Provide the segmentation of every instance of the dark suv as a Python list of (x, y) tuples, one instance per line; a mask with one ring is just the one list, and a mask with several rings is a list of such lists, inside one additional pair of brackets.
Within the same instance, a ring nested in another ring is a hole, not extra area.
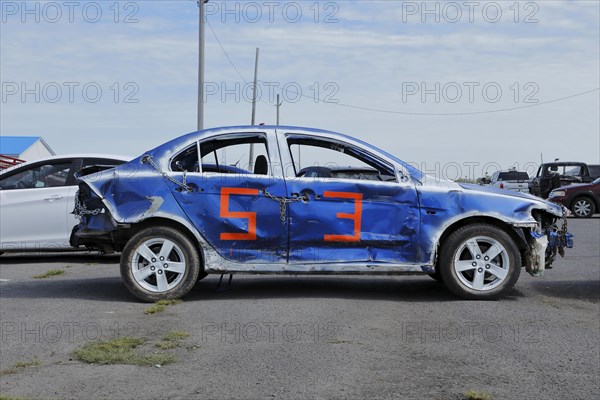
[(544, 198), (547, 198), (551, 191), (554, 189), (572, 184), (586, 183), (590, 183), (594, 180), (590, 173), (589, 168), (587, 164), (579, 162), (554, 162), (542, 164), (539, 168), (537, 174), (529, 183), (529, 189), (531, 194)]
[(562, 204), (573, 212), (575, 217), (584, 218), (588, 218), (600, 211), (600, 177), (590, 184), (576, 184), (555, 189), (550, 193), (549, 198), (550, 201)]

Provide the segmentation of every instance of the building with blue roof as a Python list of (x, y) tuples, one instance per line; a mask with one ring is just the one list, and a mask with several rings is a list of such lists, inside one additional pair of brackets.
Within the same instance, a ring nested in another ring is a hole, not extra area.
[(26, 161), (30, 161), (55, 155), (55, 153), (43, 139), (42, 137), (32, 136), (0, 136), (0, 155), (2, 155), (17, 158)]

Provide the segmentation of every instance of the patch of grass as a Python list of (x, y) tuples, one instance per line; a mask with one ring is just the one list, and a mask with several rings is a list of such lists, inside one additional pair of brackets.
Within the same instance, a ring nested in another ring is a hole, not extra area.
[(137, 355), (133, 350), (145, 343), (145, 339), (124, 337), (115, 339), (108, 341), (101, 341), (89, 343), (85, 345), (80, 349), (75, 351), (74, 354), (77, 359), (90, 363), (107, 365), (112, 364), (123, 364), (144, 366), (163, 365), (174, 363), (176, 360), (172, 354), (158, 353), (142, 356)]
[(4, 395), (0, 395), (0, 400), (29, 400), (29, 398), (17, 397), (10, 396)]
[(33, 278), (38, 279), (44, 279), (55, 276), (63, 275), (65, 272), (64, 270), (60, 269), (53, 269), (55, 270), (50, 270), (43, 274), (38, 275), (34, 275)]
[(179, 300), (160, 300), (155, 303), (144, 311), (145, 314), (153, 314), (161, 312), (163, 312), (166, 308), (168, 306), (179, 304), (183, 301)]
[(328, 342), (326, 343), (333, 344), (339, 344), (352, 343), (350, 342), (352, 341), (348, 340), (334, 338), (326, 341)]
[(130, 364), (132, 360), (137, 357), (132, 350), (144, 343), (144, 339), (123, 337), (125, 338), (118, 338), (108, 341), (101, 341), (89, 343), (85, 345), (74, 353), (75, 357), (81, 360), (89, 363), (106, 364)]
[(36, 358), (35, 358), (30, 361), (24, 361), (15, 363), (12, 367), (6, 369), (0, 370), (0, 376), (3, 376), (16, 373), (23, 369), (30, 367), (35, 367), (41, 365), (40, 361)]
[(466, 400), (491, 400), (491, 397), (489, 393), (485, 392), (480, 392), (472, 390), (470, 390), (464, 393), (464, 395)]
[(22, 368), (38, 366), (40, 365), (40, 361), (36, 358), (34, 358), (34, 359), (30, 361), (18, 362), (14, 364), (13, 368), (18, 368), (18, 369)]
[(161, 349), (171, 349), (176, 348), (181, 346), (181, 341), (186, 338), (190, 336), (190, 333), (181, 331), (174, 331), (165, 335), (160, 342), (158, 342), (155, 346)]

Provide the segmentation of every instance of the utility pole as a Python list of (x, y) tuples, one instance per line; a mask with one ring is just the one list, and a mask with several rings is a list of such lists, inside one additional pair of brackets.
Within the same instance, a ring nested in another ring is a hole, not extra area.
[[(256, 111), (257, 89), (258, 66), (259, 56), (259, 48), (256, 48), (255, 64), (254, 77), (253, 95), (252, 104), (252, 108), (251, 125), (254, 126), (255, 124)], [(252, 172), (254, 165), (254, 145), (255, 144), (251, 143), (249, 153), (249, 168)]]
[(282, 102), (280, 102), (280, 96), (281, 95), (277, 94), (276, 107), (276, 125), (279, 125), (280, 123), (280, 107), (282, 104)]
[(204, 78), (205, 46), (205, 8), (204, 4), (210, 0), (198, 0), (199, 14), (199, 56), (198, 79), (198, 102), (197, 125), (197, 131), (204, 129)]
[(257, 84), (258, 70), (259, 52), (259, 48), (256, 48), (255, 64), (254, 77), (253, 95), (252, 104), (252, 112), (251, 125), (255, 125), (256, 106), (257, 94)]

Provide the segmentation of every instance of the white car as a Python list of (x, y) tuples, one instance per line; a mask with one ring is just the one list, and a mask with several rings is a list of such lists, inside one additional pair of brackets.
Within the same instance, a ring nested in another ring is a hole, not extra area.
[(0, 172), (0, 252), (45, 251), (72, 249), (69, 243), (69, 238), (72, 228), (79, 223), (72, 213), (74, 206), (74, 197), (78, 189), (74, 177), (75, 172), (85, 167), (97, 164), (115, 166), (128, 162), (132, 157), (112, 155), (89, 154), (91, 155), (73, 155), (55, 156), (17, 165)]

